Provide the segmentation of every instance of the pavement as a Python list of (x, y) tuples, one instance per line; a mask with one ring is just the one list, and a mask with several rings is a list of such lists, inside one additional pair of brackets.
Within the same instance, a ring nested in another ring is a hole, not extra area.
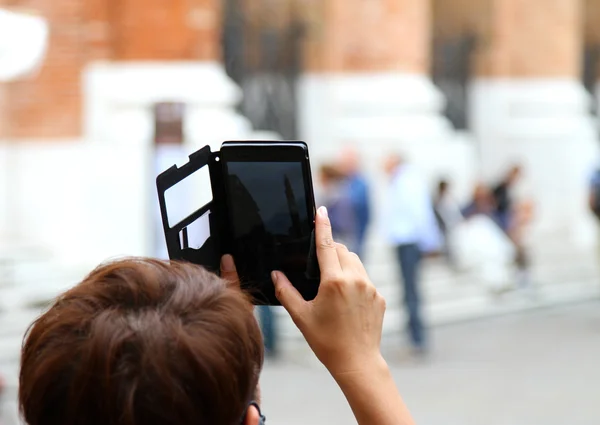
[[(398, 334), (384, 337), (382, 350), (391, 367), (397, 384), (418, 425), (600, 425), (600, 300), (594, 301), (436, 327), (431, 332), (431, 353), (426, 361), (415, 361), (406, 356), (406, 347)], [(342, 394), (329, 374), (318, 362), (306, 346), (299, 346), (294, 350), (288, 350), (280, 360), (267, 362), (261, 378), (262, 406), (269, 425), (345, 425), (356, 423)], [(16, 406), (5, 397), (0, 406), (0, 425), (16, 425)]]
[[(399, 337), (387, 337), (383, 343), (383, 350), (399, 388), (417, 423), (425, 425), (600, 425), (600, 301), (584, 303), (434, 328), (431, 334), (432, 352), (426, 362), (416, 362), (402, 355), (405, 350)], [(336, 425), (356, 423), (341, 392), (327, 372), (303, 348), (296, 353), (286, 353), (285, 358), (266, 364), (261, 380), (262, 404), (268, 423), (282, 425)]]

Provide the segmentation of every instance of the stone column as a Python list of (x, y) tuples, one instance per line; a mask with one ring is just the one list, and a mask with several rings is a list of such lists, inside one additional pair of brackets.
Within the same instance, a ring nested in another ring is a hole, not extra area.
[(446, 100), (430, 80), (432, 8), (430, 0), (379, 0), (366, 2), (357, 0), (333, 0), (325, 2), (313, 0), (305, 10), (308, 28), (305, 53), (305, 73), (300, 84), (300, 123), (302, 137), (310, 143), (312, 154), (316, 161), (330, 159), (344, 142), (354, 142), (360, 146), (371, 172), (377, 175), (381, 159), (387, 151), (397, 151), (405, 154), (421, 166), (426, 176), (433, 180), (443, 174), (456, 176), (458, 186), (463, 186), (470, 172), (465, 164), (470, 153), (469, 147), (458, 139), (451, 125), (442, 113)]
[[(382, 162), (387, 153), (398, 152), (419, 166), (430, 183), (443, 176), (448, 176), (460, 187), (466, 187), (474, 170), (474, 151), (470, 143), (457, 135), (450, 123), (441, 113), (446, 101), (430, 79), (432, 8), (429, 0), (376, 0), (372, 1), (350, 0), (304, 1), (307, 30), (305, 44), (305, 72), (299, 84), (301, 138), (309, 143), (315, 178), (320, 163), (336, 160), (339, 149), (346, 143), (353, 143), (360, 152), (366, 176), (370, 183), (373, 218), (368, 234), (366, 263), (373, 280), (388, 301), (386, 330), (396, 332), (403, 326), (400, 285), (396, 259), (384, 240), (384, 225), (380, 220), (388, 182), (382, 171)], [(425, 277), (427, 285), (432, 281)]]
[[(484, 55), (479, 64), (477, 80), (473, 82), (471, 97), (471, 125), (480, 144), (483, 177), (490, 182), (496, 181), (514, 161), (522, 164), (526, 174), (526, 192), (536, 205), (532, 232), (533, 256), (540, 264), (557, 265), (558, 258), (572, 270), (584, 259), (583, 251), (592, 262), (590, 247), (595, 241), (595, 231), (591, 217), (587, 210), (587, 186), (590, 172), (598, 159), (598, 142), (594, 124), (589, 113), (591, 99), (581, 83), (581, 69), (583, 45), (583, 2), (568, 0), (492, 0), (491, 25)], [(534, 279), (543, 282), (559, 279), (557, 271), (539, 270)]]
[[(122, 220), (114, 226), (115, 234), (134, 234), (131, 240), (139, 241), (138, 245), (130, 250), (156, 256), (154, 243), (159, 223), (159, 214), (154, 181), (156, 175), (175, 163), (181, 164), (187, 161), (187, 156), (207, 144), (217, 151), (224, 140), (252, 138), (252, 130), (247, 120), (235, 111), (235, 104), (241, 99), (241, 91), (227, 75), (221, 60), (221, 25), (222, 19), (221, 0), (175, 0), (167, 2), (155, 0), (134, 0), (116, 1), (108, 21), (110, 29), (108, 36), (104, 31), (106, 19), (103, 11), (111, 0), (94, 0), (98, 6), (91, 11), (98, 29), (97, 59), (89, 63), (84, 73), (85, 101), (85, 137), (104, 156), (118, 148), (121, 156), (130, 158), (129, 166), (113, 178), (131, 182), (133, 178), (141, 191), (116, 191), (113, 197), (119, 202), (132, 204), (131, 213), (138, 219)], [(184, 104), (184, 146), (157, 150), (153, 147), (155, 126), (154, 105), (162, 102), (175, 102)], [(202, 206), (201, 200), (211, 199), (208, 181), (201, 180), (202, 187), (193, 186), (195, 190), (178, 199), (173, 209), (185, 208), (184, 213), (191, 213), (192, 208)], [(108, 52), (110, 61), (101, 60), (103, 52)], [(127, 222), (136, 224), (132, 229), (126, 230)], [(98, 211), (104, 210), (98, 205)]]
[[(49, 29), (47, 23), (44, 18), (31, 14), (22, 13), (22, 11), (4, 9), (0, 7), (0, 196), (5, 206), (0, 212), (0, 239), (4, 239), (5, 245), (10, 243), (20, 236), (20, 212), (17, 206), (19, 199), (22, 195), (18, 186), (21, 169), (18, 158), (17, 147), (11, 139), (19, 133), (15, 128), (23, 117), (18, 114), (21, 103), (14, 96), (19, 80), (31, 83), (37, 75), (38, 70), (44, 61), (48, 43)], [(26, 129), (21, 129), (22, 134), (36, 130)], [(4, 2), (0, 1), (1, 7)]]
[[(210, 143), (216, 143), (228, 134), (232, 136), (249, 131), (248, 123), (233, 111), (241, 95), (239, 88), (228, 78), (220, 61), (221, 8), (218, 0), (175, 1), (168, 4), (154, 1), (129, 0), (120, 3), (119, 14), (111, 16), (111, 49), (113, 62), (108, 63), (96, 62), (89, 64), (85, 77), (86, 85), (86, 135), (95, 140), (128, 139), (130, 143), (148, 144), (152, 138), (153, 126), (151, 108), (154, 103), (166, 101), (176, 101), (187, 104), (185, 121), (187, 138), (192, 149), (210, 139)], [(119, 116), (113, 115), (118, 106)], [(108, 0), (94, 0), (105, 4)], [(126, 120), (129, 125), (121, 125)]]
[[(445, 102), (427, 77), (430, 57), (430, 1), (410, 0), (379, 0), (371, 2), (352, 0), (332, 0), (325, 2), (314, 1), (308, 23), (308, 34), (306, 50), (306, 74), (301, 83), (301, 125), (304, 138), (310, 141), (315, 155), (322, 150), (326, 155), (335, 151), (338, 144), (348, 137), (357, 139), (372, 138), (376, 132), (391, 134), (390, 121), (395, 123), (395, 140), (424, 139), (436, 138), (448, 131), (448, 122), (438, 115)], [(369, 129), (365, 125), (365, 119), (378, 120), (380, 125)]]

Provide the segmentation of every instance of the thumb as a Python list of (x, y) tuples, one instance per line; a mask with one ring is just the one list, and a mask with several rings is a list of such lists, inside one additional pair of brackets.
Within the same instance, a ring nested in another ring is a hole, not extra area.
[(298, 317), (307, 304), (301, 295), (282, 272), (276, 271), (272, 271), (272, 278), (275, 288), (275, 293), (277, 298), (285, 309), (286, 309), (294, 321), (296, 321), (296, 317)]

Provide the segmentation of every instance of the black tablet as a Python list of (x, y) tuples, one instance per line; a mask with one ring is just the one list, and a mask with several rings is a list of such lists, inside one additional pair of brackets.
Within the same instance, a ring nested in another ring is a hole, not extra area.
[(278, 305), (270, 275), (273, 270), (283, 271), (306, 300), (312, 300), (317, 294), (319, 282), (314, 245), (314, 221), (316, 213), (308, 149), (304, 142), (224, 142), (217, 159), (221, 163), (227, 230), (224, 238), (224, 248), (233, 255), (243, 288), (253, 296), (256, 304)]

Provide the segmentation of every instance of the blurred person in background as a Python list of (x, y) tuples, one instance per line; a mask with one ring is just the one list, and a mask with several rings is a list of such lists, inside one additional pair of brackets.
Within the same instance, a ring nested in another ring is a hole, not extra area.
[(451, 246), (452, 246), (451, 240), (457, 225), (462, 222), (463, 216), (458, 203), (455, 200), (452, 195), (449, 183), (445, 180), (441, 180), (438, 184), (437, 192), (434, 199), (433, 205), (437, 221), (444, 238), (444, 252), (450, 266), (454, 266), (454, 260)]
[(532, 206), (530, 202), (518, 202), (516, 194), (518, 185), (522, 179), (522, 168), (518, 165), (513, 165), (505, 177), (493, 190), (496, 206), (497, 217), (500, 225), (504, 232), (508, 235), (515, 247), (515, 257), (514, 261), (517, 269), (516, 283), (519, 288), (526, 288), (530, 287), (530, 261), (524, 241), (525, 229), (532, 215)]
[(463, 216), (468, 219), (475, 216), (481, 215), (489, 218), (500, 227), (501, 227), (497, 211), (496, 202), (492, 193), (484, 183), (477, 183), (474, 189), (472, 200), (462, 211)]
[(390, 180), (388, 192), (386, 199), (387, 203), (385, 222), (385, 230), (388, 240), (395, 248), (397, 259), (400, 266), (404, 291), (404, 302), (408, 315), (408, 329), (415, 355), (421, 356), (427, 353), (427, 342), (421, 312), (421, 300), (419, 282), (419, 270), (423, 254), (429, 254), (438, 251), (441, 247), (441, 234), (435, 216), (428, 188), (415, 168), (404, 161), (400, 156), (392, 154), (387, 157), (384, 163), (384, 169)]
[[(226, 256), (221, 261), (221, 278), (196, 265), (140, 258), (126, 259), (102, 265), (94, 270), (79, 284), (60, 296), (48, 310), (32, 324), (23, 342), (19, 383), (19, 408), (27, 425), (238, 425), (257, 425), (266, 423), (260, 409), (259, 379), (263, 364), (263, 349), (260, 333), (249, 298), (241, 289), (233, 258)], [(346, 398), (359, 425), (414, 425), (413, 420), (398, 391), (390, 370), (380, 351), (385, 302), (368, 277), (358, 257), (333, 240), (326, 209), (320, 208), (315, 219), (316, 249), (322, 278), (318, 294), (314, 301), (305, 301), (283, 273), (274, 271), (272, 277), (278, 299), (290, 315), (316, 356), (328, 370)]]
[(516, 282), (519, 289), (532, 289), (530, 275), (531, 260), (528, 252), (526, 239), (528, 226), (532, 220), (533, 216), (533, 204), (529, 201), (523, 201), (515, 205), (513, 216), (509, 230), (509, 236), (515, 247), (515, 262), (517, 270)]
[(600, 221), (600, 167), (592, 173), (589, 184), (589, 198), (588, 196), (589, 207), (591, 211), (596, 217)]
[(347, 176), (350, 196), (355, 218), (356, 230), (356, 240), (354, 246), (351, 247), (351, 251), (354, 252), (364, 261), (364, 245), (366, 233), (369, 225), (371, 216), (370, 205), (369, 187), (367, 180), (361, 172), (359, 155), (356, 149), (351, 146), (347, 146), (341, 151), (340, 164), (340, 169)]
[(276, 326), (276, 317), (273, 308), (266, 306), (257, 306), (257, 310), (259, 318), (259, 322), (263, 339), (265, 351), (265, 355), (269, 358), (274, 359), (278, 357), (278, 336)]
[(511, 226), (511, 222), (514, 218), (515, 208), (514, 195), (513, 191), (521, 176), (521, 167), (515, 164), (509, 171), (502, 181), (495, 186), (492, 191), (495, 200), (497, 217), (500, 225), (503, 230), (508, 233)]
[(589, 190), (588, 201), (589, 209), (600, 223), (600, 166), (592, 172), (589, 183)]
[(452, 241), (452, 249), (455, 255), (455, 263), (458, 269), (464, 272), (471, 272), (482, 284), (487, 286), (493, 294), (500, 294), (506, 290), (511, 281), (510, 274), (516, 253), (513, 243), (501, 227), (493, 195), (488, 186), (479, 182), (475, 187), (471, 201), (462, 211), (465, 220), (456, 227), (454, 237)]
[(319, 196), (318, 203), (326, 207), (330, 218), (334, 236), (336, 240), (351, 248), (356, 246), (356, 242), (358, 238), (358, 231), (357, 220), (353, 206), (350, 183), (347, 177), (338, 166), (330, 164), (321, 165), (319, 172), (321, 189)]

